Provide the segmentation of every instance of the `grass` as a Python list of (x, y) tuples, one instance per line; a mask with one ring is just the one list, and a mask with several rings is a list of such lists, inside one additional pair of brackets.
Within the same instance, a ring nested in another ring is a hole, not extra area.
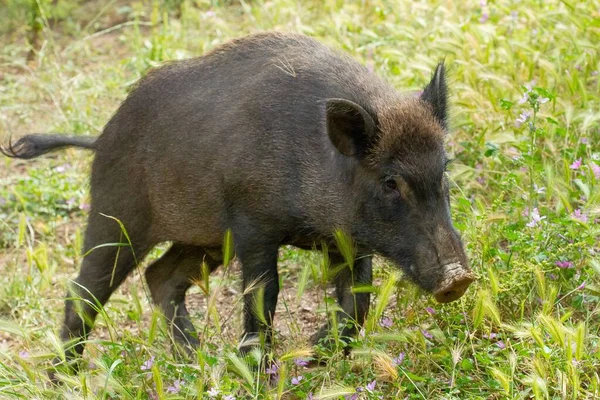
[[(600, 256), (600, 56), (599, 1), (495, 1), (490, 3), (447, 1), (247, 1), (188, 0), (161, 2), (89, 1), (60, 0), (56, 6), (47, 0), (6, 0), (0, 19), (0, 136), (49, 131), (97, 135), (130, 87), (149, 68), (168, 60), (196, 56), (231, 38), (255, 31), (275, 29), (303, 32), (354, 55), (402, 91), (420, 90), (437, 61), (445, 57), (451, 79), (452, 129), (447, 148), (454, 158), (451, 168), (453, 217), (464, 238), (471, 263), (479, 278), (459, 302), (440, 306), (400, 277), (380, 259), (370, 320), (354, 343), (351, 357), (330, 353), (324, 366), (308, 369), (303, 362), (310, 355), (306, 335), (335, 307), (325, 288), (327, 272), (321, 255), (284, 248), (280, 257), (283, 294), (280, 299), (277, 341), (269, 370), (256, 375), (249, 360), (241, 359), (235, 350), (241, 329), (238, 275), (234, 265), (192, 290), (193, 314), (203, 345), (194, 362), (184, 363), (173, 356), (164, 320), (152, 306), (138, 270), (106, 305), (86, 349), (84, 369), (77, 375), (65, 376), (63, 386), (51, 386), (44, 371), (61, 349), (57, 336), (65, 289), (81, 258), (81, 234), (85, 221), (90, 154), (71, 150), (28, 163), (0, 158), (0, 398), (238, 398), (392, 398), (579, 399), (600, 397)], [(35, 49), (26, 41), (39, 30)]]

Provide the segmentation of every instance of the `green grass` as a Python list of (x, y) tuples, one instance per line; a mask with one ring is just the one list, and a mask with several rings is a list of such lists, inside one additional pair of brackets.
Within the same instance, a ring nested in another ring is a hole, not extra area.
[[(356, 393), (360, 399), (390, 398), (575, 399), (600, 398), (600, 246), (600, 1), (495, 1), (481, 7), (480, 2), (385, 0), (343, 1), (188, 0), (161, 2), (90, 1), (59, 0), (56, 9), (49, 0), (6, 0), (0, 18), (0, 139), (29, 132), (61, 132), (96, 135), (124, 98), (128, 89), (146, 70), (164, 61), (200, 55), (226, 40), (251, 32), (272, 29), (303, 32), (351, 54), (403, 91), (420, 90), (438, 60), (445, 58), (451, 80), (452, 128), (447, 147), (454, 159), (451, 167), (453, 215), (479, 279), (459, 302), (440, 306), (396, 274), (381, 259), (378, 264), (375, 301), (363, 334), (356, 338), (350, 358), (333, 352), (322, 367), (306, 368), (293, 362), (310, 356), (303, 320), (294, 311), (307, 296), (314, 298), (308, 313), (322, 321), (335, 306), (325, 291), (326, 272), (320, 255), (283, 248), (281, 255), (282, 284), (291, 288), (280, 300), (277, 343), (271, 356), (279, 367), (277, 374), (256, 373), (235, 351), (240, 331), (240, 290), (231, 290), (239, 281), (234, 267), (211, 278), (208, 286), (201, 282), (191, 295), (198, 302), (192, 313), (203, 344), (194, 362), (182, 362), (173, 356), (164, 320), (152, 306), (138, 270), (103, 310), (86, 350), (82, 372), (65, 377), (63, 386), (52, 386), (44, 371), (61, 348), (57, 337), (66, 285), (75, 274), (80, 260), (81, 235), (84, 224), (90, 154), (71, 150), (27, 163), (0, 158), (0, 398), (207, 398), (218, 391), (216, 398), (307, 398), (340, 399)], [(25, 39), (38, 23), (42, 37), (29, 62), (30, 47)], [(523, 112), (529, 112), (528, 120), (517, 126)], [(376, 380), (373, 390), (363, 389)]]

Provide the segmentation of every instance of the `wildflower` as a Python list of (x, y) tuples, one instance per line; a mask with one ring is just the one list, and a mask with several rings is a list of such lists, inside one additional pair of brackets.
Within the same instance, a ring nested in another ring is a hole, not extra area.
[(498, 341), (496, 344), (498, 348), (500, 348), (502, 350), (506, 348), (506, 346), (504, 342), (502, 341)]
[(537, 208), (534, 208), (530, 214), (531, 220), (528, 224), (525, 225), (528, 227), (535, 227), (536, 225), (547, 218), (544, 216), (540, 216), (539, 212)]
[(393, 358), (392, 360), (392, 364), (395, 366), (399, 366), (403, 361), (405, 357), (405, 353), (404, 352), (400, 352), (402, 353), (399, 353), (398, 357)]
[(277, 363), (273, 362), (274, 363), (271, 363), (269, 367), (266, 368), (265, 373), (272, 375), (277, 374), (278, 370), (279, 367), (278, 367)]
[(578, 286), (576, 290), (581, 290), (585, 288), (586, 284), (585, 280), (581, 285)]
[(28, 351), (24, 350), (23, 350), (19, 352), (19, 357), (24, 358), (24, 359), (29, 358), (30, 355)]
[(428, 339), (432, 339), (433, 337), (433, 335), (426, 330), (424, 329), (421, 330), (421, 331), (424, 337), (426, 337)]
[(231, 395), (227, 395), (222, 398), (224, 400), (236, 400), (235, 396)]
[(300, 367), (305, 367), (309, 364), (308, 360), (302, 359), (294, 359), (295, 366), (296, 365)]
[(524, 111), (520, 114), (519, 118), (516, 119), (515, 124), (517, 128), (521, 126), (524, 123), (530, 119), (531, 113), (530, 111)]
[(514, 10), (512, 11), (511, 12), (511, 19), (512, 17), (513, 21), (516, 21), (518, 18), (518, 12)]
[(368, 383), (366, 387), (367, 391), (372, 392), (374, 391), (376, 384), (376, 380), (371, 381), (373, 382)]
[(493, 339), (498, 336), (497, 335), (497, 334), (493, 332), (492, 331), (489, 335), (485, 335), (484, 333), (483, 338)]
[(291, 383), (294, 385), (298, 385), (301, 381), (303, 378), (303, 377), (301, 374), (300, 376), (294, 377), (291, 379)]
[(214, 17), (216, 14), (216, 12), (212, 10), (210, 10), (204, 13), (205, 18), (206, 17)]
[(97, 368), (96, 364), (94, 362), (90, 361), (88, 364), (88, 368), (89, 370), (93, 370)]
[(80, 209), (80, 210), (88, 212), (91, 208), (90, 204), (86, 203), (81, 203), (79, 207)]
[(431, 307), (427, 307), (425, 310), (431, 315), (437, 314), (436, 313), (436, 311)]
[(181, 385), (184, 384), (184, 381), (178, 379), (173, 382), (173, 385), (169, 386), (167, 389), (167, 393), (176, 394), (177, 392), (178, 394), (181, 389)]
[(482, 14), (479, 22), (483, 24), (483, 23), (487, 22), (487, 21), (489, 18), (489, 13), (485, 12), (482, 13)]
[(521, 99), (518, 100), (518, 104), (522, 104), (526, 103), (529, 99), (529, 91), (528, 91), (524, 93)]
[(66, 168), (70, 166), (68, 164), (65, 164), (58, 166), (54, 168), (55, 171), (59, 173), (63, 173), (68, 169)]
[(549, 98), (544, 97), (540, 96), (537, 100), (539, 104), (544, 104), (549, 101)]
[(393, 323), (391, 319), (387, 317), (384, 318), (379, 322), (380, 326), (385, 327), (383, 328), (388, 328), (392, 327)]
[(214, 387), (207, 391), (208, 396), (211, 398), (217, 397), (218, 396), (220, 392), (217, 388)]
[(366, 330), (364, 328), (361, 328), (360, 332), (359, 330), (359, 336), (363, 338), (367, 337), (366, 336)]
[(580, 140), (581, 143), (583, 144), (587, 144), (589, 143), (589, 139), (586, 137), (582, 137)]
[(594, 175), (597, 180), (600, 180), (600, 166), (592, 162), (591, 168)]
[(573, 170), (577, 170), (581, 167), (582, 163), (582, 159), (580, 158), (579, 158), (572, 163), (569, 168)]
[(551, 273), (548, 275), (549, 279), (554, 280), (558, 279), (557, 278), (557, 276), (555, 274)]
[(596, 70), (591, 72), (591, 76), (597, 76), (599, 72), (597, 71), (599, 70)]
[(568, 269), (573, 268), (574, 266), (574, 264), (570, 261), (556, 261), (555, 263), (559, 268)]
[(313, 393), (311, 392), (310, 391), (306, 398), (306, 400), (313, 400)]
[(580, 209), (576, 209), (571, 215), (573, 218), (583, 223), (587, 223), (588, 219), (587, 215), (584, 213), (582, 213)]
[(151, 358), (144, 362), (142, 366), (141, 365), (141, 370), (145, 371), (146, 370), (150, 370), (154, 364), (155, 356), (151, 356)]

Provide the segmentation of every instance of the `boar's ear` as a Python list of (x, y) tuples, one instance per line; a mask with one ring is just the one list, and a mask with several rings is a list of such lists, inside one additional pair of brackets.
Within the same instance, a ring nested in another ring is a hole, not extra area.
[(430, 82), (425, 88), (420, 98), (431, 105), (433, 109), (434, 115), (444, 128), (447, 128), (447, 88), (444, 62), (440, 62), (437, 66)]
[(364, 155), (373, 136), (375, 128), (375, 124), (372, 117), (359, 105), (351, 101), (342, 99), (328, 99), (326, 102), (326, 127), (330, 140), (341, 153), (347, 156), (360, 156)]

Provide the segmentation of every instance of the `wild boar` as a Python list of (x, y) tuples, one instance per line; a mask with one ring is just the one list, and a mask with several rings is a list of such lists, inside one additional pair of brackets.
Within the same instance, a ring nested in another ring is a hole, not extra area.
[[(136, 85), (97, 138), (54, 135), (28, 135), (2, 149), (8, 157), (32, 158), (67, 145), (95, 150), (91, 176), (91, 205), (83, 250), (86, 255), (67, 301), (61, 339), (76, 342), (68, 351), (70, 358), (81, 353), (97, 312), (90, 304), (104, 303), (143, 257), (158, 243), (172, 241), (171, 248), (144, 273), (153, 298), (171, 323), (174, 339), (191, 350), (200, 345), (185, 305), (185, 293), (205, 262), (212, 271), (222, 263), (222, 241), (227, 230), (231, 230), (237, 258), (241, 261), (244, 290), (253, 283), (264, 288), (263, 320), (255, 315), (252, 290), (246, 290), (244, 301), (244, 339), (240, 348), (246, 352), (260, 335), (269, 343), (279, 289), (277, 264), (278, 248), (286, 244), (308, 249), (327, 242), (333, 264), (345, 262), (332, 243), (336, 229), (348, 233), (356, 246), (356, 261), (336, 275), (336, 296), (343, 311), (338, 318), (363, 323), (369, 307), (369, 293), (351, 294), (352, 285), (372, 283), (372, 255), (379, 254), (403, 270), (406, 275), (442, 303), (459, 299), (474, 279), (459, 236), (451, 221), (444, 141), (447, 131), (447, 88), (444, 63), (440, 63), (420, 96), (404, 96), (351, 58), (300, 34), (259, 33), (229, 42), (198, 58), (173, 62), (151, 71)], [(131, 243), (124, 247), (98, 245), (127, 242), (116, 218), (124, 225)], [(327, 335), (326, 327), (314, 337), (315, 341)], [(341, 335), (351, 335), (354, 329), (347, 327)]]

